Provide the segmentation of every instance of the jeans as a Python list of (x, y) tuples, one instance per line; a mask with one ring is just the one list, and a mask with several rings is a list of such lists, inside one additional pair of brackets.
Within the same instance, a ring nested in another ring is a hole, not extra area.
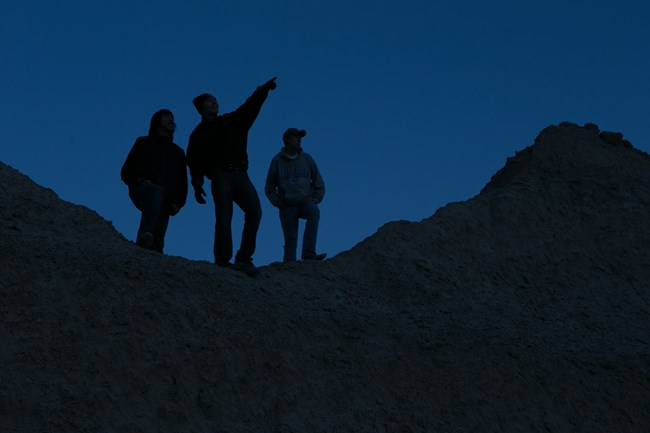
[(292, 261), (296, 260), (296, 253), (299, 223), (299, 219), (305, 219), (306, 221), (302, 246), (302, 259), (316, 255), (316, 244), (320, 213), (319, 209), (316, 203), (309, 200), (297, 205), (290, 206), (286, 205), (281, 206), (279, 210), (280, 220), (284, 236), (284, 262)]
[(167, 230), (169, 219), (169, 204), (166, 199), (166, 193), (164, 187), (151, 183), (143, 183), (129, 189), (129, 195), (136, 208), (142, 212), (141, 217), (140, 224), (137, 235), (138, 237), (147, 232), (152, 233), (153, 237), (153, 243), (151, 249), (162, 253), (164, 246), (164, 238)]
[(231, 227), (233, 212), (233, 202), (244, 212), (244, 224), (240, 248), (235, 257), (235, 261), (250, 263), (256, 248), (256, 238), (262, 215), (262, 210), (258, 195), (246, 172), (237, 170), (221, 170), (216, 172), (211, 184), (211, 190), (215, 206), (215, 218), (216, 216), (214, 243), (214, 255), (216, 263), (224, 263), (230, 261), (233, 251), (233, 245)]

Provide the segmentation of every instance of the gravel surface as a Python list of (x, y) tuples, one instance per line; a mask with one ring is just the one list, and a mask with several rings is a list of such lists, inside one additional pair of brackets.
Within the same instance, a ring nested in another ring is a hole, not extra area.
[(255, 278), (204, 262), (163, 255), (136, 247), (93, 210), (66, 202), (12, 168), (0, 163), (0, 366), (0, 432), (282, 432), (618, 432), (649, 432), (650, 422), (650, 158), (616, 133), (599, 132), (598, 126), (564, 123), (544, 129), (532, 145), (512, 156), (478, 195), (464, 202), (450, 203), (422, 222), (392, 221), (350, 250), (322, 263), (270, 264)]

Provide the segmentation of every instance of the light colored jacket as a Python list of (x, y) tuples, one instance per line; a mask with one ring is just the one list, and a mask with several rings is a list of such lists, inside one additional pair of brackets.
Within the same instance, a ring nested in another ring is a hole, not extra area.
[(265, 185), (265, 193), (270, 202), (276, 207), (280, 207), (284, 205), (297, 205), (311, 198), (318, 204), (324, 199), (325, 187), (323, 179), (313, 158), (308, 154), (300, 150), (298, 154), (292, 156), (285, 153), (283, 148), (271, 161)]

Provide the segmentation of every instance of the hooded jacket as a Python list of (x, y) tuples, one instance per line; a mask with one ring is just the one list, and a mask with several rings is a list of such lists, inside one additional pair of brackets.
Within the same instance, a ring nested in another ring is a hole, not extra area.
[(248, 167), (247, 140), (249, 131), (257, 117), (268, 95), (269, 87), (259, 86), (253, 93), (238, 109), (233, 112), (218, 116), (213, 120), (203, 120), (190, 135), (187, 151), (187, 160), (191, 176), (191, 182), (194, 187), (202, 187), (204, 180), (204, 176), (212, 180), (215, 169), (224, 168), (233, 165), (245, 171)]
[(288, 155), (283, 148), (271, 161), (265, 185), (265, 193), (270, 202), (276, 207), (280, 207), (284, 205), (297, 205), (311, 198), (318, 204), (323, 200), (325, 192), (325, 185), (323, 179), (315, 162), (311, 156), (300, 149), (296, 155)]
[(129, 190), (137, 186), (145, 179), (163, 187), (166, 191), (168, 203), (177, 205), (179, 209), (185, 205), (188, 190), (186, 162), (184, 151), (170, 139), (153, 135), (138, 138), (129, 153), (121, 170), (121, 180), (129, 186)]

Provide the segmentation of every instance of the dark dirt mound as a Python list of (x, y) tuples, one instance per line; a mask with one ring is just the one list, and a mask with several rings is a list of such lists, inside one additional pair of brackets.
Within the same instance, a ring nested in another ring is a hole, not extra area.
[(475, 198), (449, 204), (421, 222), (391, 222), (349, 251), (323, 263), (273, 264), (256, 278), (177, 257), (164, 256), (135, 247), (92, 210), (65, 202), (13, 169), (0, 163), (0, 313), (1, 317), (0, 432), (429, 432), (504, 431), (647, 432), (650, 422), (650, 159), (616, 133), (600, 133), (595, 125), (578, 126), (566, 123), (544, 129), (533, 144), (514, 155)]

